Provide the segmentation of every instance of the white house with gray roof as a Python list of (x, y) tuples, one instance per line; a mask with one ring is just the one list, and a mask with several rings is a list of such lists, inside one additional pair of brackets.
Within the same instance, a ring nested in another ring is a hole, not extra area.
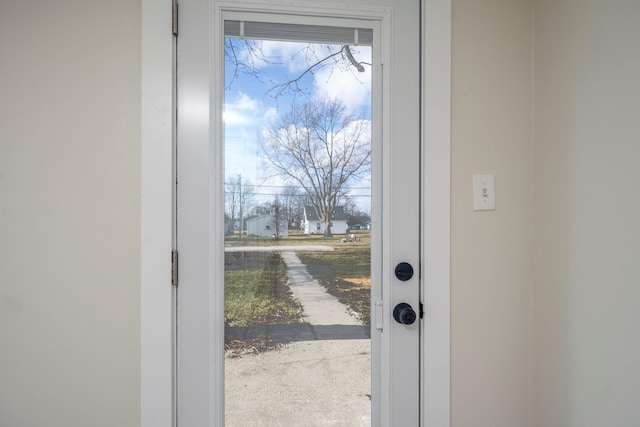
[[(275, 214), (271, 213), (269, 214), (261, 215), (247, 219), (247, 235), (251, 236), (274, 237), (288, 237), (288, 223), (287, 219), (284, 215), (277, 219)], [(276, 219), (279, 222), (276, 225)]]
[[(319, 217), (314, 206), (305, 206), (304, 211), (304, 216), (301, 228), (305, 234), (325, 234), (325, 224)], [(331, 230), (332, 234), (347, 234), (347, 218), (344, 212), (344, 206), (336, 206), (331, 217)]]

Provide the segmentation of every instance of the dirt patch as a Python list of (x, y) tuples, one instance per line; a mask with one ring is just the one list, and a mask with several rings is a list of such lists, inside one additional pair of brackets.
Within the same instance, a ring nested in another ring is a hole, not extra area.
[(249, 339), (236, 339), (232, 336), (225, 335), (225, 357), (232, 358), (247, 354), (255, 354), (268, 351), (281, 349), (286, 344), (276, 343), (272, 343), (270, 337), (267, 336)]

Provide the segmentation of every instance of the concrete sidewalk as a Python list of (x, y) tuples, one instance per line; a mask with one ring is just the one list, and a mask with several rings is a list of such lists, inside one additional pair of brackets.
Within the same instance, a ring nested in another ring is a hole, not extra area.
[[(349, 314), (347, 306), (341, 303), (338, 298), (328, 293), (325, 288), (309, 274), (305, 266), (294, 252), (281, 252), (281, 256), (287, 267), (287, 275), (289, 279), (289, 285), (292, 292), (304, 308), (305, 319), (312, 327), (336, 325), (345, 326), (356, 326), (363, 329), (363, 335), (359, 338), (369, 338), (369, 328), (364, 326), (353, 316)], [(338, 332), (338, 328), (330, 328), (326, 331)], [(336, 336), (326, 336), (327, 339), (340, 338)]]

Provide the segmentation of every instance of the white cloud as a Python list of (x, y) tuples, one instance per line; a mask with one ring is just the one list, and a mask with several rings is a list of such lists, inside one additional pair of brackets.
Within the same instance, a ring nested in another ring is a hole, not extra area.
[(285, 67), (289, 72), (296, 73), (305, 69), (308, 63), (306, 58), (312, 58), (312, 54), (316, 46), (308, 43), (288, 42), (269, 40), (253, 40), (248, 44), (244, 44), (239, 56), (240, 62), (249, 65), (257, 70), (261, 70), (269, 66), (275, 65)]
[(277, 118), (278, 116), (278, 111), (275, 107), (271, 107), (264, 111), (262, 118), (265, 123), (267, 123), (271, 122)]
[(258, 111), (259, 107), (259, 102), (255, 99), (251, 98), (246, 94), (240, 91), (239, 95), (239, 99), (235, 102), (234, 106), (240, 110)]
[[(340, 67), (326, 67), (314, 74), (317, 87), (317, 92), (316, 96), (320, 98), (337, 99), (341, 100), (351, 112), (359, 111), (363, 107), (368, 108), (371, 101), (371, 86), (372, 82), (371, 78), (372, 74), (371, 66), (365, 65), (365, 72), (361, 73), (356, 70), (354, 66), (349, 65)], [(371, 48), (357, 48), (354, 52), (354, 56), (358, 62), (371, 63)]]
[(287, 68), (288, 72), (297, 73), (306, 69), (308, 65), (307, 59), (309, 52), (309, 46), (314, 46), (307, 43), (272, 41), (263, 41), (261, 46), (266, 57), (274, 59), (273, 61)]
[(240, 91), (234, 101), (230, 103), (225, 103), (223, 116), (226, 124), (249, 124), (255, 122), (256, 113), (260, 111), (261, 103), (257, 100), (250, 97), (246, 94)]

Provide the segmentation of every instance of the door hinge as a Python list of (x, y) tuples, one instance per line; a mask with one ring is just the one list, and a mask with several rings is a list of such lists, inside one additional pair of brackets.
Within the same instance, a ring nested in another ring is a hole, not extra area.
[(173, 286), (178, 286), (178, 252), (177, 250), (173, 250), (171, 254), (171, 282)]
[(424, 315), (424, 307), (422, 302), (420, 302), (419, 305), (419, 318), (422, 319)]
[(172, 0), (172, 33), (174, 36), (178, 36), (178, 4), (177, 0)]

